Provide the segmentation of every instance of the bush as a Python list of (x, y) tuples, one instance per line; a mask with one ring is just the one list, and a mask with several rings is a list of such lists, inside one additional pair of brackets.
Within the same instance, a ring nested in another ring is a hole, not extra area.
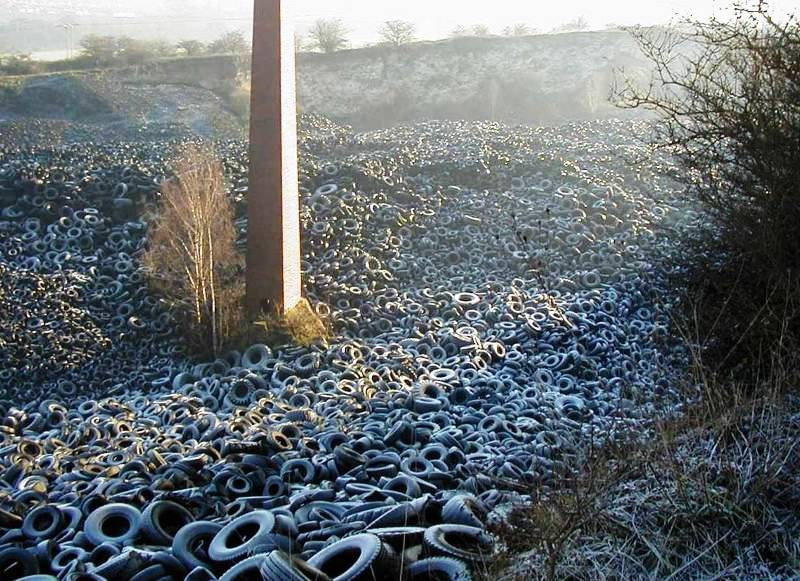
[(13, 76), (35, 74), (41, 72), (41, 68), (40, 63), (32, 60), (30, 55), (10, 55), (6, 56), (0, 56), (0, 74)]
[(619, 84), (614, 96), (622, 107), (649, 109), (659, 114), (653, 141), (673, 153), (683, 170), (679, 178), (708, 211), (711, 218), (704, 237), (696, 241), (693, 254), (696, 258), (688, 267), (690, 325), (697, 330), (705, 359), (715, 371), (756, 376), (797, 348), (800, 335), (800, 237), (798, 231), (800, 216), (800, 27), (792, 17), (782, 24), (771, 17), (761, 2), (753, 7), (739, 6), (730, 21), (683, 22), (681, 28), (657, 29), (635, 29), (631, 31), (656, 71), (648, 85), (642, 86), (629, 79)]
[(210, 149), (197, 146), (187, 146), (180, 154), (175, 164), (175, 176), (163, 182), (161, 207), (150, 232), (149, 247), (143, 258), (143, 264), (153, 284), (181, 315), (190, 346), (200, 354), (218, 355), (241, 325), (244, 289), (242, 260), (236, 249), (236, 232), (233, 220), (233, 208), (225, 188), (222, 165)]

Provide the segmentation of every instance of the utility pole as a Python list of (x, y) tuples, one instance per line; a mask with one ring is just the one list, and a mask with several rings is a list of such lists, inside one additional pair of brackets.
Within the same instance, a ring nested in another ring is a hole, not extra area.
[(250, 162), (248, 205), (248, 232), (246, 266), (246, 307), (251, 318), (265, 309), (275, 309), (285, 314), (301, 300), (299, 201), (298, 182), (294, 35), (291, 15), (288, 9), (293, 0), (255, 0), (251, 89)]

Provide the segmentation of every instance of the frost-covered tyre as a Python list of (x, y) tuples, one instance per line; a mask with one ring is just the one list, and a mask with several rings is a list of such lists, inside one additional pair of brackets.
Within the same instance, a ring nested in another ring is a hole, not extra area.
[(91, 513), (86, 520), (84, 527), (84, 532), (89, 540), (95, 547), (105, 543), (124, 544), (135, 539), (138, 535), (142, 524), (142, 516), (139, 510), (129, 505), (118, 503), (114, 503), (99, 507)]
[(172, 551), (174, 556), (190, 570), (200, 567), (205, 568), (211, 565), (213, 560), (208, 553), (209, 546), (214, 538), (223, 528), (220, 524), (204, 521), (196, 521), (182, 528), (175, 536), (172, 543)]
[(142, 515), (142, 530), (146, 538), (154, 544), (166, 546), (170, 546), (176, 534), (183, 528), (194, 521), (193, 515), (184, 507), (174, 502), (163, 500), (150, 503)]
[(336, 581), (362, 581), (385, 578), (395, 578), (399, 572), (395, 567), (394, 553), (376, 535), (365, 533), (343, 539), (327, 547), (308, 560), (309, 564), (317, 568)]
[(491, 536), (480, 528), (463, 525), (449, 524), (442, 524), (427, 529), (424, 535), (425, 544), (430, 553), (461, 559), (471, 562), (481, 561), (488, 557), (493, 551), (494, 542)]
[(481, 501), (470, 495), (456, 495), (449, 499), (442, 509), (442, 522), (450, 524), (458, 524), (482, 528), (485, 524), (484, 522), (488, 515), (488, 511)]
[(271, 512), (264, 510), (256, 510), (236, 518), (221, 529), (211, 542), (208, 553), (212, 560), (221, 563), (227, 563), (238, 560), (251, 553), (256, 548), (268, 541), (275, 524), (275, 517)]
[(261, 574), (264, 581), (330, 581), (330, 577), (312, 565), (296, 556), (280, 551), (272, 551), (262, 563), (260, 569)]
[(472, 576), (466, 563), (457, 559), (446, 557), (434, 557), (420, 560), (408, 567), (406, 571), (407, 575), (405, 578), (408, 581), (427, 581), (433, 579), (440, 581), (472, 581)]

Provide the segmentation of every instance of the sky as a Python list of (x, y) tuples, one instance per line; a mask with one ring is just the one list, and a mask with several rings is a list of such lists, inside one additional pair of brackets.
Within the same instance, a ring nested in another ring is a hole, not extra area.
[[(351, 45), (356, 47), (378, 41), (378, 30), (382, 23), (391, 18), (415, 22), (419, 39), (438, 39), (446, 37), (458, 26), (487, 25), (493, 33), (501, 33), (505, 27), (521, 22), (540, 32), (547, 32), (579, 17), (587, 21), (590, 29), (602, 29), (609, 25), (664, 24), (683, 16), (705, 19), (714, 15), (719, 16), (730, 10), (733, 0), (372, 0), (283, 0), (294, 7), (298, 32), (304, 34), (315, 20), (322, 18), (341, 18), (348, 28)], [(5, 18), (21, 17), (73, 18), (67, 21), (100, 23), (109, 34), (153, 37), (178, 36), (182, 38), (194, 35), (208, 41), (227, 31), (239, 29), (249, 34), (254, 0), (0, 0), (0, 26)], [(800, 13), (800, 0), (768, 0), (775, 14)]]
[[(338, 17), (347, 22), (354, 44), (377, 40), (376, 30), (382, 22), (392, 19), (410, 20), (416, 23), (419, 37), (432, 39), (445, 37), (458, 25), (468, 26), (479, 23), (488, 25), (493, 32), (498, 33), (505, 27), (515, 23), (524, 23), (545, 33), (568, 21), (583, 17), (592, 29), (600, 29), (608, 25), (663, 24), (678, 16), (692, 16), (703, 19), (723, 13), (731, 7), (731, 1), (701, 0), (452, 0), (296, 0), (296, 20), (301, 33), (316, 19), (323, 17)], [(800, 12), (800, 0), (771, 0), (770, 7), (777, 13)]]

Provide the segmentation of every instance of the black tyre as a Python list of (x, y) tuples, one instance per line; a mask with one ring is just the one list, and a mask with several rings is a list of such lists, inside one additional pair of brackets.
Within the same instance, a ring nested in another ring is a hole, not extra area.
[(51, 538), (57, 534), (65, 525), (64, 513), (56, 507), (52, 505), (43, 505), (37, 507), (28, 513), (23, 522), (22, 531), (28, 538), (35, 539), (46, 539)]
[(318, 569), (296, 556), (280, 551), (272, 551), (262, 563), (260, 570), (262, 576), (265, 581), (330, 581), (330, 577)]
[(494, 542), (491, 536), (480, 528), (463, 525), (447, 524), (442, 524), (427, 529), (424, 535), (425, 544), (430, 553), (461, 559), (471, 562), (479, 562), (490, 556), (493, 550)]
[(410, 566), (407, 570), (407, 574), (406, 581), (427, 581), (431, 580), (442, 581), (471, 581), (472, 577), (469, 570), (468, 565), (464, 562), (456, 559), (445, 557), (433, 557), (418, 561)]
[(346, 538), (327, 547), (308, 560), (309, 564), (319, 569), (335, 581), (362, 581), (385, 578), (396, 578), (399, 574), (399, 566), (396, 562), (393, 551), (379, 539), (376, 535), (365, 533)]
[(194, 516), (186, 508), (172, 501), (163, 500), (150, 503), (142, 515), (142, 531), (147, 539), (156, 545), (170, 546), (176, 534), (184, 527), (194, 521)]
[(220, 530), (210, 544), (208, 554), (215, 561), (221, 563), (227, 563), (238, 560), (250, 553), (256, 548), (268, 542), (275, 524), (275, 516), (267, 510), (256, 510), (235, 519)]
[(205, 568), (211, 565), (213, 560), (208, 553), (208, 549), (213, 539), (224, 528), (220, 524), (204, 521), (197, 521), (183, 527), (175, 536), (172, 545), (173, 555), (190, 570), (200, 567)]
[(13, 547), (0, 550), (0, 569), (3, 579), (17, 579), (25, 576), (34, 575), (39, 573), (39, 565), (34, 553), (20, 548)]
[(482, 528), (488, 515), (486, 508), (480, 500), (470, 495), (463, 495), (459, 494), (449, 499), (442, 509), (442, 522), (449, 524), (458, 524)]
[(85, 521), (84, 532), (91, 543), (96, 546), (108, 542), (116, 544), (123, 544), (134, 539), (138, 536), (142, 522), (142, 516), (139, 510), (129, 505), (115, 503), (102, 506), (93, 511)]
[(267, 553), (261, 553), (245, 559), (232, 567), (221, 576), (219, 581), (249, 581), (253, 579), (259, 579), (261, 576), (260, 569), (262, 564), (267, 557)]

